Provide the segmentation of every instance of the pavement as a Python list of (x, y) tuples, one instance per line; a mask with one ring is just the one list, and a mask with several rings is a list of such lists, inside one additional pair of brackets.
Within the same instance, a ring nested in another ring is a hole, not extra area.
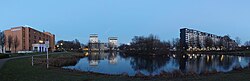
[[(31, 55), (27, 56), (21, 56), (8, 58), (0, 59), (0, 70), (6, 62), (13, 59), (25, 58), (32, 57), (32, 55)], [(44, 56), (48, 54), (39, 54), (37, 55), (33, 55), (34, 56)], [(50, 53), (53, 54), (62, 54), (60, 53)]]

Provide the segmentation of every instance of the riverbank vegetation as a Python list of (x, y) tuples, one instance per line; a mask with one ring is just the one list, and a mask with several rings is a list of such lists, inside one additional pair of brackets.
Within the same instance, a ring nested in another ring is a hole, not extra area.
[[(68, 53), (57, 55), (50, 55), (49, 58), (49, 65), (55, 67), (61, 67), (65, 66), (74, 65), (78, 62), (79, 59), (85, 57), (85, 54), (81, 53), (74, 53), (70, 52)], [(37, 65), (37, 64), (40, 65), (46, 65), (47, 61), (46, 60), (46, 56), (41, 56), (43, 57), (34, 57), (34, 64)]]

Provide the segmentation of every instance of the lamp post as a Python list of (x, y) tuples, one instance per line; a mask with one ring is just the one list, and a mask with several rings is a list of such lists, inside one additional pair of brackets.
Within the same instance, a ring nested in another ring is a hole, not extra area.
[(63, 49), (63, 43), (60, 43), (61, 49), (62, 51)]
[(49, 64), (48, 53), (49, 49), (48, 51), (49, 45), (49, 41), (45, 41), (45, 45), (47, 49), (47, 68), (49, 68)]

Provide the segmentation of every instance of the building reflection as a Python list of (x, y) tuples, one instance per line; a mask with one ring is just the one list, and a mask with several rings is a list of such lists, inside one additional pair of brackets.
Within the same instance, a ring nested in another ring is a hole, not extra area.
[(179, 65), (180, 67), (179, 68), (181, 72), (186, 72), (186, 67), (187, 59), (189, 58), (188, 55), (184, 54), (179, 54), (180, 56), (178, 58)]
[(154, 72), (158, 70), (166, 65), (167, 61), (169, 61), (169, 57), (165, 56), (153, 56), (149, 57), (141, 56), (131, 56), (130, 64), (133, 69), (138, 72), (146, 71), (147, 72), (151, 75)]
[(97, 66), (100, 62), (100, 60), (104, 60), (106, 55), (105, 53), (101, 52), (89, 52), (88, 59), (90, 67), (91, 66)]
[(114, 52), (110, 52), (109, 56), (108, 54), (108, 59), (110, 64), (116, 64), (117, 62), (117, 52), (113, 51)]
[(88, 57), (89, 65), (92, 66), (98, 66), (98, 65), (102, 59), (103, 60), (108, 59), (108, 63), (111, 64), (116, 64), (117, 62), (117, 52), (113, 52), (105, 53), (104, 51), (102, 52), (88, 52)]
[[(111, 52), (107, 53), (101, 52), (90, 52), (87, 54), (88, 53), (84, 54), (89, 57), (83, 58), (73, 67), (69, 68), (76, 69), (77, 69), (85, 71), (89, 71), (100, 72), (110, 74), (115, 73), (119, 73), (128, 72), (130, 76), (131, 75), (134, 75), (139, 72), (146, 75), (157, 75), (164, 71), (165, 72), (170, 73), (177, 72), (181, 72), (184, 74), (188, 73), (195, 74), (204, 74), (213, 72), (228, 72), (234, 70), (232, 69), (244, 68), (249, 67), (250, 59), (250, 57), (235, 56), (225, 55), (219, 54), (221, 55), (211, 54), (172, 54), (160, 56), (136, 56), (132, 54), (131, 55), (117, 52)], [(98, 68), (95, 67), (98, 66)]]
[[(187, 54), (187, 58), (179, 58), (180, 70), (185, 73), (194, 73), (199, 74), (213, 72), (227, 72), (232, 70), (236, 68), (243, 68), (240, 66), (239, 57), (237, 56), (221, 55), (214, 55), (198, 54)], [(246, 62), (249, 63), (249, 62), (250, 61)], [(246, 59), (248, 58), (243, 58)]]

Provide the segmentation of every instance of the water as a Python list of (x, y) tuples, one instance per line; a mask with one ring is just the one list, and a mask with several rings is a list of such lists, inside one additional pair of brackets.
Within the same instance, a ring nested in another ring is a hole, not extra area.
[(87, 71), (100, 73), (109, 74), (127, 74), (131, 76), (133, 76), (138, 73), (146, 75), (158, 75), (163, 72), (166, 73), (172, 73), (178, 71), (178, 72), (187, 73), (194, 73), (199, 74), (213, 72), (227, 72), (231, 71), (235, 69), (239, 69), (248, 67), (250, 64), (250, 57), (237, 56), (223, 55), (217, 55), (195, 54), (184, 54), (182, 55), (178, 54), (174, 54), (162, 56), (129, 56), (125, 54), (121, 53), (96, 53), (92, 52), (91, 54), (87, 54), (88, 56), (89, 57), (81, 58), (76, 65), (72, 66), (66, 66), (62, 68), (71, 69), (82, 71)]

